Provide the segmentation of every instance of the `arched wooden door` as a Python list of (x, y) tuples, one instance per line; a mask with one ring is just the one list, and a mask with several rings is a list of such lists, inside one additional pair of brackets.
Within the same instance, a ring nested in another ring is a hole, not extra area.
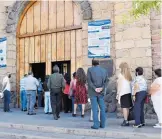
[(58, 61), (71, 61), (71, 72), (74, 72), (78, 67), (82, 66), (82, 43), (81, 39), (82, 37), (81, 14), (80, 7), (71, 1), (32, 1), (27, 6), (22, 15), (20, 19), (17, 31), (17, 74), (18, 80), (22, 78), (22, 76), (30, 70), (30, 63), (39, 63), (46, 62), (46, 75), (51, 73), (51, 62)]

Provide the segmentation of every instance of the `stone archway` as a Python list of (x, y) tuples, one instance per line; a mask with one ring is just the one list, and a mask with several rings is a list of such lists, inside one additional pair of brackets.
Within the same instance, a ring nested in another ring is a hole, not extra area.
[[(15, 34), (19, 18), (20, 18), (20, 16), (25, 8), (30, 2), (31, 1), (16, 1), (11, 9), (11, 10), (8, 16), (6, 29), (6, 33), (13, 33)], [(92, 19), (92, 11), (90, 3), (87, 1), (74, 1), (75, 3), (80, 5), (82, 12), (82, 19), (84, 20), (88, 20)]]

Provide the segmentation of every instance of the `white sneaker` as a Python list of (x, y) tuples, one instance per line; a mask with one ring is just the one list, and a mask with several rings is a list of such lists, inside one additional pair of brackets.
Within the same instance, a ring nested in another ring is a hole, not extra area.
[(154, 128), (162, 128), (162, 126), (161, 125), (158, 125), (154, 126)]
[(160, 124), (158, 123), (156, 124), (154, 125), (156, 126), (160, 126)]

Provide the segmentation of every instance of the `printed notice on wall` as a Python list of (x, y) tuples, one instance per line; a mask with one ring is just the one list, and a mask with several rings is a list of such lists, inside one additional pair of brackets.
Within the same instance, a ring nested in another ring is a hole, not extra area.
[(0, 68), (6, 67), (7, 66), (6, 63), (6, 50), (7, 38), (6, 37), (4, 38), (0, 38)]
[(88, 57), (91, 58), (106, 58), (110, 57), (110, 30), (111, 20), (99, 20), (97, 21), (92, 21), (88, 23)]

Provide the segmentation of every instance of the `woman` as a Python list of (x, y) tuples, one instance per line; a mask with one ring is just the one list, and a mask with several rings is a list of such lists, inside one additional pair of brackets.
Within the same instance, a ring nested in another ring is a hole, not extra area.
[[(70, 99), (71, 97), (72, 103), (72, 113), (74, 113), (74, 102), (75, 98), (76, 86), (76, 80), (77, 82), (76, 77), (76, 72), (73, 73), (73, 78), (70, 83), (70, 87), (69, 92), (70, 90), (69, 95)], [(81, 112), (82, 110), (82, 106), (79, 104), (78, 106), (80, 110)]]
[(157, 77), (153, 83), (152, 84), (150, 90), (151, 99), (153, 103), (153, 106), (158, 118), (159, 123), (154, 126), (154, 128), (162, 128), (162, 80), (161, 73), (161, 69), (157, 69), (156, 71), (155, 69), (155, 74)]
[(63, 98), (64, 108), (64, 112), (67, 113), (70, 111), (71, 113), (72, 109), (71, 106), (72, 108), (71, 99), (69, 99), (69, 95), (70, 83), (71, 79), (70, 81), (70, 77), (67, 73), (64, 75), (65, 83), (65, 88), (63, 92)]
[(117, 99), (119, 104), (121, 104), (121, 107), (123, 111), (124, 119), (123, 124), (122, 122), (121, 126), (129, 126), (128, 118), (129, 112), (130, 107), (132, 107), (131, 90), (131, 83), (132, 79), (129, 68), (128, 64), (124, 62), (125, 63), (121, 63), (119, 67), (121, 71), (120, 72), (118, 79), (118, 84)]
[(78, 104), (82, 104), (82, 113), (81, 117), (84, 118), (84, 115), (85, 105), (88, 101), (87, 96), (86, 79), (86, 75), (83, 69), (84, 68), (80, 68), (77, 70), (76, 77), (77, 80), (76, 85), (75, 99), (74, 104), (74, 110), (73, 117), (76, 117), (76, 112), (77, 106)]
[(45, 97), (44, 101), (45, 105), (44, 110), (45, 114), (52, 114), (51, 102), (50, 97), (50, 92), (47, 86), (48, 81), (49, 77), (48, 75), (47, 75), (43, 84), (43, 88), (45, 95), (44, 93)]
[(136, 76), (133, 83), (133, 93), (134, 107), (134, 111), (135, 123), (134, 127), (138, 128), (145, 125), (144, 118), (144, 105), (145, 99), (147, 95), (147, 83), (143, 75), (143, 68), (141, 67), (137, 67), (135, 71), (136, 71)]

